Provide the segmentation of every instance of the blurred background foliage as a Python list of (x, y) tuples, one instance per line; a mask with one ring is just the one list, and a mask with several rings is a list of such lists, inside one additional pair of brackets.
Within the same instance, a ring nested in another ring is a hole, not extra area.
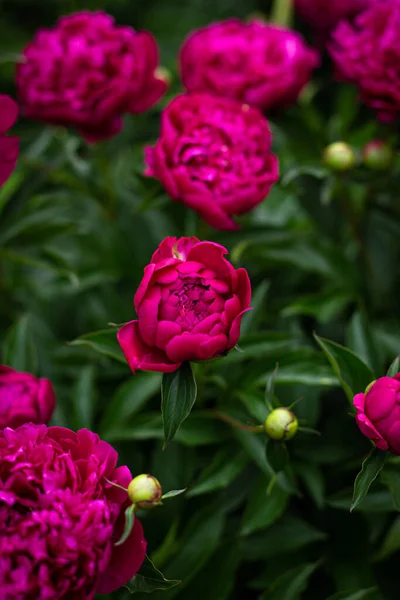
[[(360, 166), (345, 175), (333, 175), (322, 166), (321, 157), (325, 145), (341, 138), (359, 149), (377, 136), (394, 143), (393, 131), (385, 130), (358, 102), (353, 88), (333, 82), (328, 58), (295, 107), (270, 119), (275, 148), (281, 162), (281, 179), (263, 204), (241, 220), (243, 231), (223, 234), (210, 229), (185, 207), (171, 202), (156, 181), (142, 178), (143, 147), (157, 138), (160, 109), (180, 90), (176, 62), (178, 48), (190, 30), (215, 20), (269, 10), (268, 1), (211, 0), (148, 0), (141, 4), (130, 0), (1, 0), (0, 92), (15, 95), (13, 80), (14, 60), (38, 27), (52, 26), (60, 15), (82, 9), (105, 9), (121, 23), (151, 30), (160, 44), (162, 64), (172, 72), (172, 86), (163, 102), (144, 116), (126, 117), (124, 133), (109, 141), (88, 148), (73, 132), (48, 128), (21, 119), (13, 131), (21, 138), (22, 151), (16, 172), (0, 192), (0, 314), (2, 363), (52, 379), (59, 403), (53, 423), (74, 428), (89, 427), (118, 448), (121, 464), (128, 464), (134, 474), (150, 472), (159, 478), (165, 490), (188, 487), (187, 493), (141, 516), (153, 561), (168, 578), (182, 580), (181, 586), (151, 594), (154, 599), (267, 600), (359, 600), (398, 599), (399, 521), (391, 495), (392, 479), (377, 481), (365, 501), (350, 515), (353, 480), (369, 447), (349, 415), (351, 408), (329, 364), (313, 339), (313, 332), (348, 346), (362, 358), (376, 375), (381, 377), (400, 349), (399, 290), (400, 227), (398, 197), (400, 172), (398, 160), (390, 172), (372, 173)], [(115, 340), (115, 325), (134, 318), (133, 295), (154, 249), (166, 235), (195, 235), (227, 245), (233, 264), (247, 267), (252, 281), (254, 310), (244, 318), (241, 352), (233, 352), (226, 359), (195, 366), (199, 392), (195, 408), (168, 449), (162, 452), (159, 373), (140, 373), (132, 377)], [(267, 497), (266, 490), (274, 473), (266, 458), (264, 437), (232, 425), (232, 419), (251, 426), (266, 418), (265, 385), (278, 363), (274, 403), (293, 404), (302, 425), (320, 431), (320, 437), (300, 432), (289, 445), (290, 462)], [(127, 590), (114, 593), (112, 598), (129, 598)], [(311, 40), (301, 23), (294, 24)]]

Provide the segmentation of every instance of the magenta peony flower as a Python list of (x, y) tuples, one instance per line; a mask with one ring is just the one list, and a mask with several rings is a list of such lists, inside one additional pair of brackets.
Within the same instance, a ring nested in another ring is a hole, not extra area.
[(203, 94), (177, 96), (162, 113), (160, 138), (154, 147), (146, 149), (147, 170), (145, 174), (159, 179), (172, 199), (179, 200), (191, 208), (199, 212), (205, 221), (217, 229), (228, 230), (239, 229), (230, 216), (248, 212), (265, 199), (272, 185), (278, 178), (278, 160), (270, 151), (271, 137), (267, 121), (257, 110), (230, 100)]
[(400, 112), (400, 73), (397, 67), (400, 57), (400, 3), (396, 0), (388, 0), (384, 2), (376, 2), (368, 9), (357, 17), (353, 25), (347, 22), (341, 22), (332, 34), (333, 40), (329, 49), (337, 68), (338, 75), (340, 79), (354, 83), (358, 86), (362, 102), (376, 111), (378, 117), (381, 121), (390, 122), (396, 119)]
[(167, 89), (165, 78), (158, 74), (158, 50), (153, 36), (147, 32), (137, 32), (129, 27), (115, 25), (112, 17), (102, 12), (84, 11), (60, 18), (55, 28), (49, 30), (41, 29), (23, 52), (24, 60), (17, 65), (17, 84), (24, 115), (30, 118), (52, 124), (76, 127), (87, 141), (97, 141), (113, 136), (121, 130), (123, 113), (141, 113), (157, 102)]
[(94, 598), (95, 593), (109, 593), (126, 583), (138, 571), (145, 557), (146, 547), (141, 524), (137, 519), (128, 539), (120, 546), (114, 545), (122, 533), (124, 522), (124, 510), (128, 504), (126, 493), (106, 482), (105, 478), (126, 487), (132, 478), (128, 467), (116, 467), (118, 456), (114, 449), (95, 434), (83, 429), (77, 433), (60, 427), (26, 424), (14, 430), (7, 428), (0, 434), (0, 598), (21, 600), (30, 598), (40, 600), (84, 600)]
[(240, 323), (243, 315), (249, 308), (251, 297), (250, 283), (246, 270), (242, 268), (236, 270), (224, 257), (228, 250), (218, 244), (209, 241), (201, 242), (196, 238), (183, 238), (167, 237), (152, 256), (151, 263), (145, 267), (144, 276), (134, 298), (134, 303), (138, 319), (123, 326), (116, 336), (133, 373), (138, 369), (168, 373), (177, 370), (183, 361), (211, 359), (225, 354), (237, 344), (240, 333)]
[(245, 23), (236, 18), (213, 24), (191, 33), (182, 46), (180, 53), (180, 63), (182, 82), (188, 92), (204, 92), (238, 100), (265, 111), (283, 108), (292, 104), (296, 101), (302, 89), (310, 80), (312, 71), (319, 63), (319, 54), (307, 46), (301, 35), (291, 30), (276, 27), (256, 21)]
[(376, 0), (295, 0), (295, 7), (301, 17), (312, 27), (320, 33), (325, 33), (335, 27), (340, 20), (345, 19), (352, 18)]
[(10, 176), (15, 167), (18, 155), (19, 147), (19, 142), (18, 138), (5, 135), (14, 124), (18, 115), (18, 109), (17, 105), (10, 97), (0, 94), (0, 188)]
[(29, 373), (19, 372), (7, 366), (0, 365), (0, 429), (7, 427), (15, 428), (25, 423), (30, 422), (38, 424), (47, 424), (51, 418), (55, 407), (55, 396), (52, 384), (48, 379), (38, 379)]
[(380, 378), (368, 386), (365, 393), (360, 393), (355, 396), (353, 401), (357, 411), (356, 420), (359, 428), (364, 435), (373, 441), (378, 448), (382, 450), (388, 450), (394, 454), (400, 455), (400, 373), (393, 377), (387, 376)]

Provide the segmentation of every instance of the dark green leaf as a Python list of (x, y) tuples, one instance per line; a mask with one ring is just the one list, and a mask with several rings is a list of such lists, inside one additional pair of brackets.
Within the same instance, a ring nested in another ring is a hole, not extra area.
[(383, 468), (386, 457), (386, 452), (378, 449), (374, 448), (363, 462), (362, 469), (355, 479), (353, 501), (350, 508), (351, 513), (362, 501), (368, 492), (370, 486)]
[(190, 362), (184, 362), (177, 371), (163, 375), (161, 392), (162, 396), (162, 401), (161, 406), (164, 430), (165, 447), (172, 441), (181, 424), (189, 415), (196, 399), (197, 391), (197, 387)]
[(374, 600), (381, 600), (381, 596), (378, 591), (376, 587), (372, 587), (367, 589), (355, 591), (340, 592), (331, 596), (325, 600), (363, 600), (367, 599)]
[(397, 356), (392, 363), (389, 368), (387, 372), (387, 376), (393, 377), (399, 373), (400, 371), (400, 356)]
[(236, 452), (230, 447), (220, 451), (214, 458), (210, 464), (201, 474), (198, 480), (188, 491), (187, 496), (191, 497), (209, 493), (221, 488), (228, 486), (240, 473), (244, 468), (248, 462), (247, 456), (243, 451)]
[(400, 469), (393, 465), (389, 464), (382, 470), (380, 478), (382, 483), (387, 486), (390, 491), (392, 495), (394, 506), (396, 510), (400, 511)]
[(279, 577), (276, 581), (271, 584), (270, 588), (265, 593), (261, 595), (260, 600), (299, 600), (307, 587), (308, 581), (310, 577), (320, 564), (320, 562), (303, 564), (291, 570)]
[(400, 549), (400, 517), (397, 517), (390, 527), (377, 553), (375, 554), (374, 559), (376, 561), (380, 561), (384, 560), (389, 556)]
[(245, 536), (250, 534), (260, 529), (264, 529), (272, 525), (283, 513), (286, 507), (288, 498), (288, 494), (277, 485), (273, 486), (269, 495), (267, 492), (269, 481), (263, 476), (259, 481), (255, 490), (252, 494), (246, 507), (241, 529), (241, 534)]
[(359, 312), (355, 312), (349, 324), (347, 332), (347, 342), (352, 351), (364, 361), (366, 365), (370, 368), (372, 372), (379, 371), (380, 366), (380, 362), (379, 358), (370, 329), (367, 316), (364, 312)]
[(82, 368), (79, 373), (77, 378), (72, 400), (74, 405), (75, 412), (76, 430), (85, 427), (91, 430), (93, 420), (95, 405), (95, 390), (94, 386), (95, 382), (95, 370), (93, 365), (89, 365)]
[(27, 314), (21, 316), (14, 326), (9, 330), (4, 343), (3, 358), (3, 362), (7, 365), (21, 371), (36, 373), (38, 365), (38, 360), (36, 348), (33, 340), (31, 322), (31, 317)]
[(97, 352), (120, 362), (124, 364), (127, 364), (124, 356), (116, 338), (117, 328), (101, 330), (81, 336), (73, 341), (69, 342), (69, 346), (87, 346)]
[(168, 590), (180, 584), (181, 580), (167, 580), (164, 576), (155, 566), (147, 556), (146, 556), (145, 560), (137, 574), (125, 586), (131, 594), (140, 593), (150, 593), (159, 590)]
[(374, 379), (374, 375), (367, 365), (356, 355), (348, 349), (331, 341), (314, 334), (315, 339), (320, 346), (330, 363), (335, 374), (338, 378), (350, 402), (352, 403), (354, 395), (363, 391), (370, 382)]
[(268, 281), (263, 281), (256, 289), (252, 297), (252, 305), (253, 309), (244, 315), (241, 325), (241, 337), (248, 333), (256, 330), (256, 326), (261, 321), (265, 311), (266, 300), (268, 291), (270, 284)]

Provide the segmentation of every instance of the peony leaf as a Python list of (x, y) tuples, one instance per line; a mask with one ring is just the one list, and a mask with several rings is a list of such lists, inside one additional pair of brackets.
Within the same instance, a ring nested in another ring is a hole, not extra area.
[(187, 488), (183, 488), (185, 489), (173, 490), (172, 490), (164, 494), (163, 493), (162, 500), (164, 500), (175, 497), (184, 493), (184, 491), (185, 493)]
[(387, 372), (387, 376), (392, 377), (393, 377), (399, 373), (400, 371), (400, 355), (398, 356), (397, 356), (391, 364)]
[(196, 399), (197, 391), (197, 387), (190, 362), (184, 362), (177, 371), (163, 375), (161, 390), (162, 398), (161, 406), (165, 440), (164, 444), (164, 448), (171, 442), (183, 421), (188, 417)]
[(289, 460), (289, 456), (286, 445), (282, 442), (271, 440), (267, 440), (267, 447), (266, 451), (267, 455), (267, 459), (269, 463), (276, 473), (282, 471), (285, 467)]
[(167, 590), (180, 584), (181, 580), (167, 580), (164, 576), (154, 565), (147, 555), (143, 564), (138, 574), (133, 577), (125, 586), (131, 594), (138, 593), (150, 593), (157, 590)]
[(350, 508), (351, 513), (362, 501), (368, 492), (371, 485), (383, 468), (387, 452), (374, 448), (363, 462), (361, 471), (356, 478), (354, 486), (354, 490), (353, 501)]
[(375, 379), (373, 372), (370, 369), (357, 355), (343, 346), (321, 337), (314, 333), (314, 337), (330, 363), (333, 371), (339, 380), (342, 387), (351, 405), (354, 395), (363, 391), (370, 382)]
[(71, 346), (87, 346), (99, 353), (106, 356), (123, 363), (123, 364), (127, 365), (126, 360), (119, 346), (116, 336), (117, 328), (110, 329), (106, 329), (86, 334), (68, 343)]
[(123, 533), (120, 539), (113, 545), (118, 546), (123, 544), (128, 538), (131, 534), (135, 519), (135, 508), (134, 504), (130, 504), (125, 511), (125, 525)]

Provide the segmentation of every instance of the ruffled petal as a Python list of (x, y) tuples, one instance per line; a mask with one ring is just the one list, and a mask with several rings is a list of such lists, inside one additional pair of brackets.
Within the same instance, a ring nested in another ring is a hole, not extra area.
[(118, 341), (126, 359), (133, 373), (138, 369), (165, 373), (169, 373), (179, 369), (181, 362), (174, 362), (169, 359), (165, 352), (157, 348), (151, 348), (141, 338), (138, 325), (138, 321), (131, 321), (125, 325), (118, 331), (117, 336)]

